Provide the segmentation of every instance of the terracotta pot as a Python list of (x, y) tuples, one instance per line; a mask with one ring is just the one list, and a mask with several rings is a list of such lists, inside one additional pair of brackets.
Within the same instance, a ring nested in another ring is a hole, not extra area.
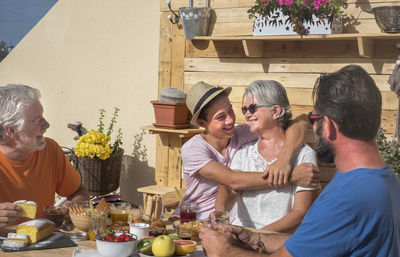
[(150, 101), (153, 104), (156, 122), (153, 125), (157, 127), (172, 128), (185, 128), (189, 127), (188, 118), (189, 111), (185, 103), (186, 102), (172, 102)]

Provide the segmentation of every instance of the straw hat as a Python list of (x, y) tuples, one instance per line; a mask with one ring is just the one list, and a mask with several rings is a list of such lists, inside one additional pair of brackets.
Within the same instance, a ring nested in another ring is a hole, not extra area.
[(200, 81), (193, 86), (189, 91), (186, 98), (186, 104), (193, 116), (192, 117), (191, 124), (197, 125), (197, 120), (200, 113), (203, 107), (218, 95), (226, 91), (229, 96), (232, 89), (231, 87), (224, 88), (217, 86), (212, 86), (202, 81)]

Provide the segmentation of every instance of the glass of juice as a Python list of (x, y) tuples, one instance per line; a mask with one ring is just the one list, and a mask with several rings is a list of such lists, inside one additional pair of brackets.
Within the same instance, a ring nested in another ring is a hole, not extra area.
[[(229, 212), (227, 211), (215, 211), (211, 214), (215, 216), (215, 223), (212, 222), (212, 228), (215, 229), (214, 225), (215, 226), (217, 224), (230, 224), (229, 217)], [(223, 231), (218, 229), (217, 231), (221, 233), (225, 233)]]
[(229, 219), (229, 212), (227, 211), (214, 211), (215, 215), (216, 223), (221, 224), (230, 224)]
[(180, 220), (181, 224), (186, 223), (184, 222), (194, 221), (196, 220), (197, 212), (197, 207), (196, 203), (190, 202), (181, 202), (180, 209)]
[(114, 203), (111, 205), (110, 216), (111, 219), (114, 225), (116, 223), (121, 223), (126, 224), (128, 223), (128, 219), (130, 214), (130, 208), (131, 208), (130, 204), (124, 203)]
[(95, 240), (95, 236), (98, 234), (104, 233), (106, 229), (106, 225), (107, 215), (105, 212), (96, 210), (95, 209), (94, 214), (93, 216), (90, 211), (88, 212), (89, 216), (89, 225), (88, 234), (89, 240)]

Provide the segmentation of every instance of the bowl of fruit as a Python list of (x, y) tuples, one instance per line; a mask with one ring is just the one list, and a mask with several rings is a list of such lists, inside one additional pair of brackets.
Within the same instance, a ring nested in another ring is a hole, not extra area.
[(100, 255), (106, 257), (127, 257), (131, 255), (136, 248), (137, 243), (137, 239), (136, 235), (128, 233), (122, 233), (118, 232), (116, 233), (110, 232), (106, 232), (108, 233), (103, 233), (96, 236), (96, 243), (97, 249)]

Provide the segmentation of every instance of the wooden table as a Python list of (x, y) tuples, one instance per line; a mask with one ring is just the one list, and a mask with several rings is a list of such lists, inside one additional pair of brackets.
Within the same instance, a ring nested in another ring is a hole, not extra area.
[[(11, 257), (15, 256), (26, 257), (72, 257), (75, 248), (79, 248), (85, 250), (96, 249), (96, 242), (87, 240), (85, 241), (74, 242), (79, 246), (72, 247), (60, 248), (53, 249), (35, 250), (28, 251), (12, 252), (7, 252), (9, 253), (3, 252), (0, 248), (0, 257)], [(204, 253), (203, 253), (201, 245), (198, 245), (195, 253), (191, 256), (196, 257), (205, 257)], [(174, 234), (172, 226), (170, 222), (166, 222), (169, 234)], [(6, 231), (12, 231), (13, 229), (9, 230), (0, 230), (0, 235), (4, 236), (4, 234), (9, 233)], [(78, 230), (74, 230), (70, 232), (64, 232), (66, 235), (78, 232)], [(140, 255), (132, 255), (132, 257), (137, 257)]]
[[(55, 249), (37, 250), (30, 251), (14, 252), (7, 253), (3, 252), (0, 249), (0, 257), (10, 257), (14, 256), (27, 257), (72, 257), (75, 248), (79, 247), (81, 249), (96, 249), (96, 242), (94, 241), (83, 241), (81, 242), (75, 242), (79, 245), (77, 247), (59, 248)], [(198, 245), (196, 250), (193, 254), (192, 257), (206, 257), (203, 252), (202, 249), (201, 245)], [(133, 255), (130, 257), (137, 257), (140, 255)]]

